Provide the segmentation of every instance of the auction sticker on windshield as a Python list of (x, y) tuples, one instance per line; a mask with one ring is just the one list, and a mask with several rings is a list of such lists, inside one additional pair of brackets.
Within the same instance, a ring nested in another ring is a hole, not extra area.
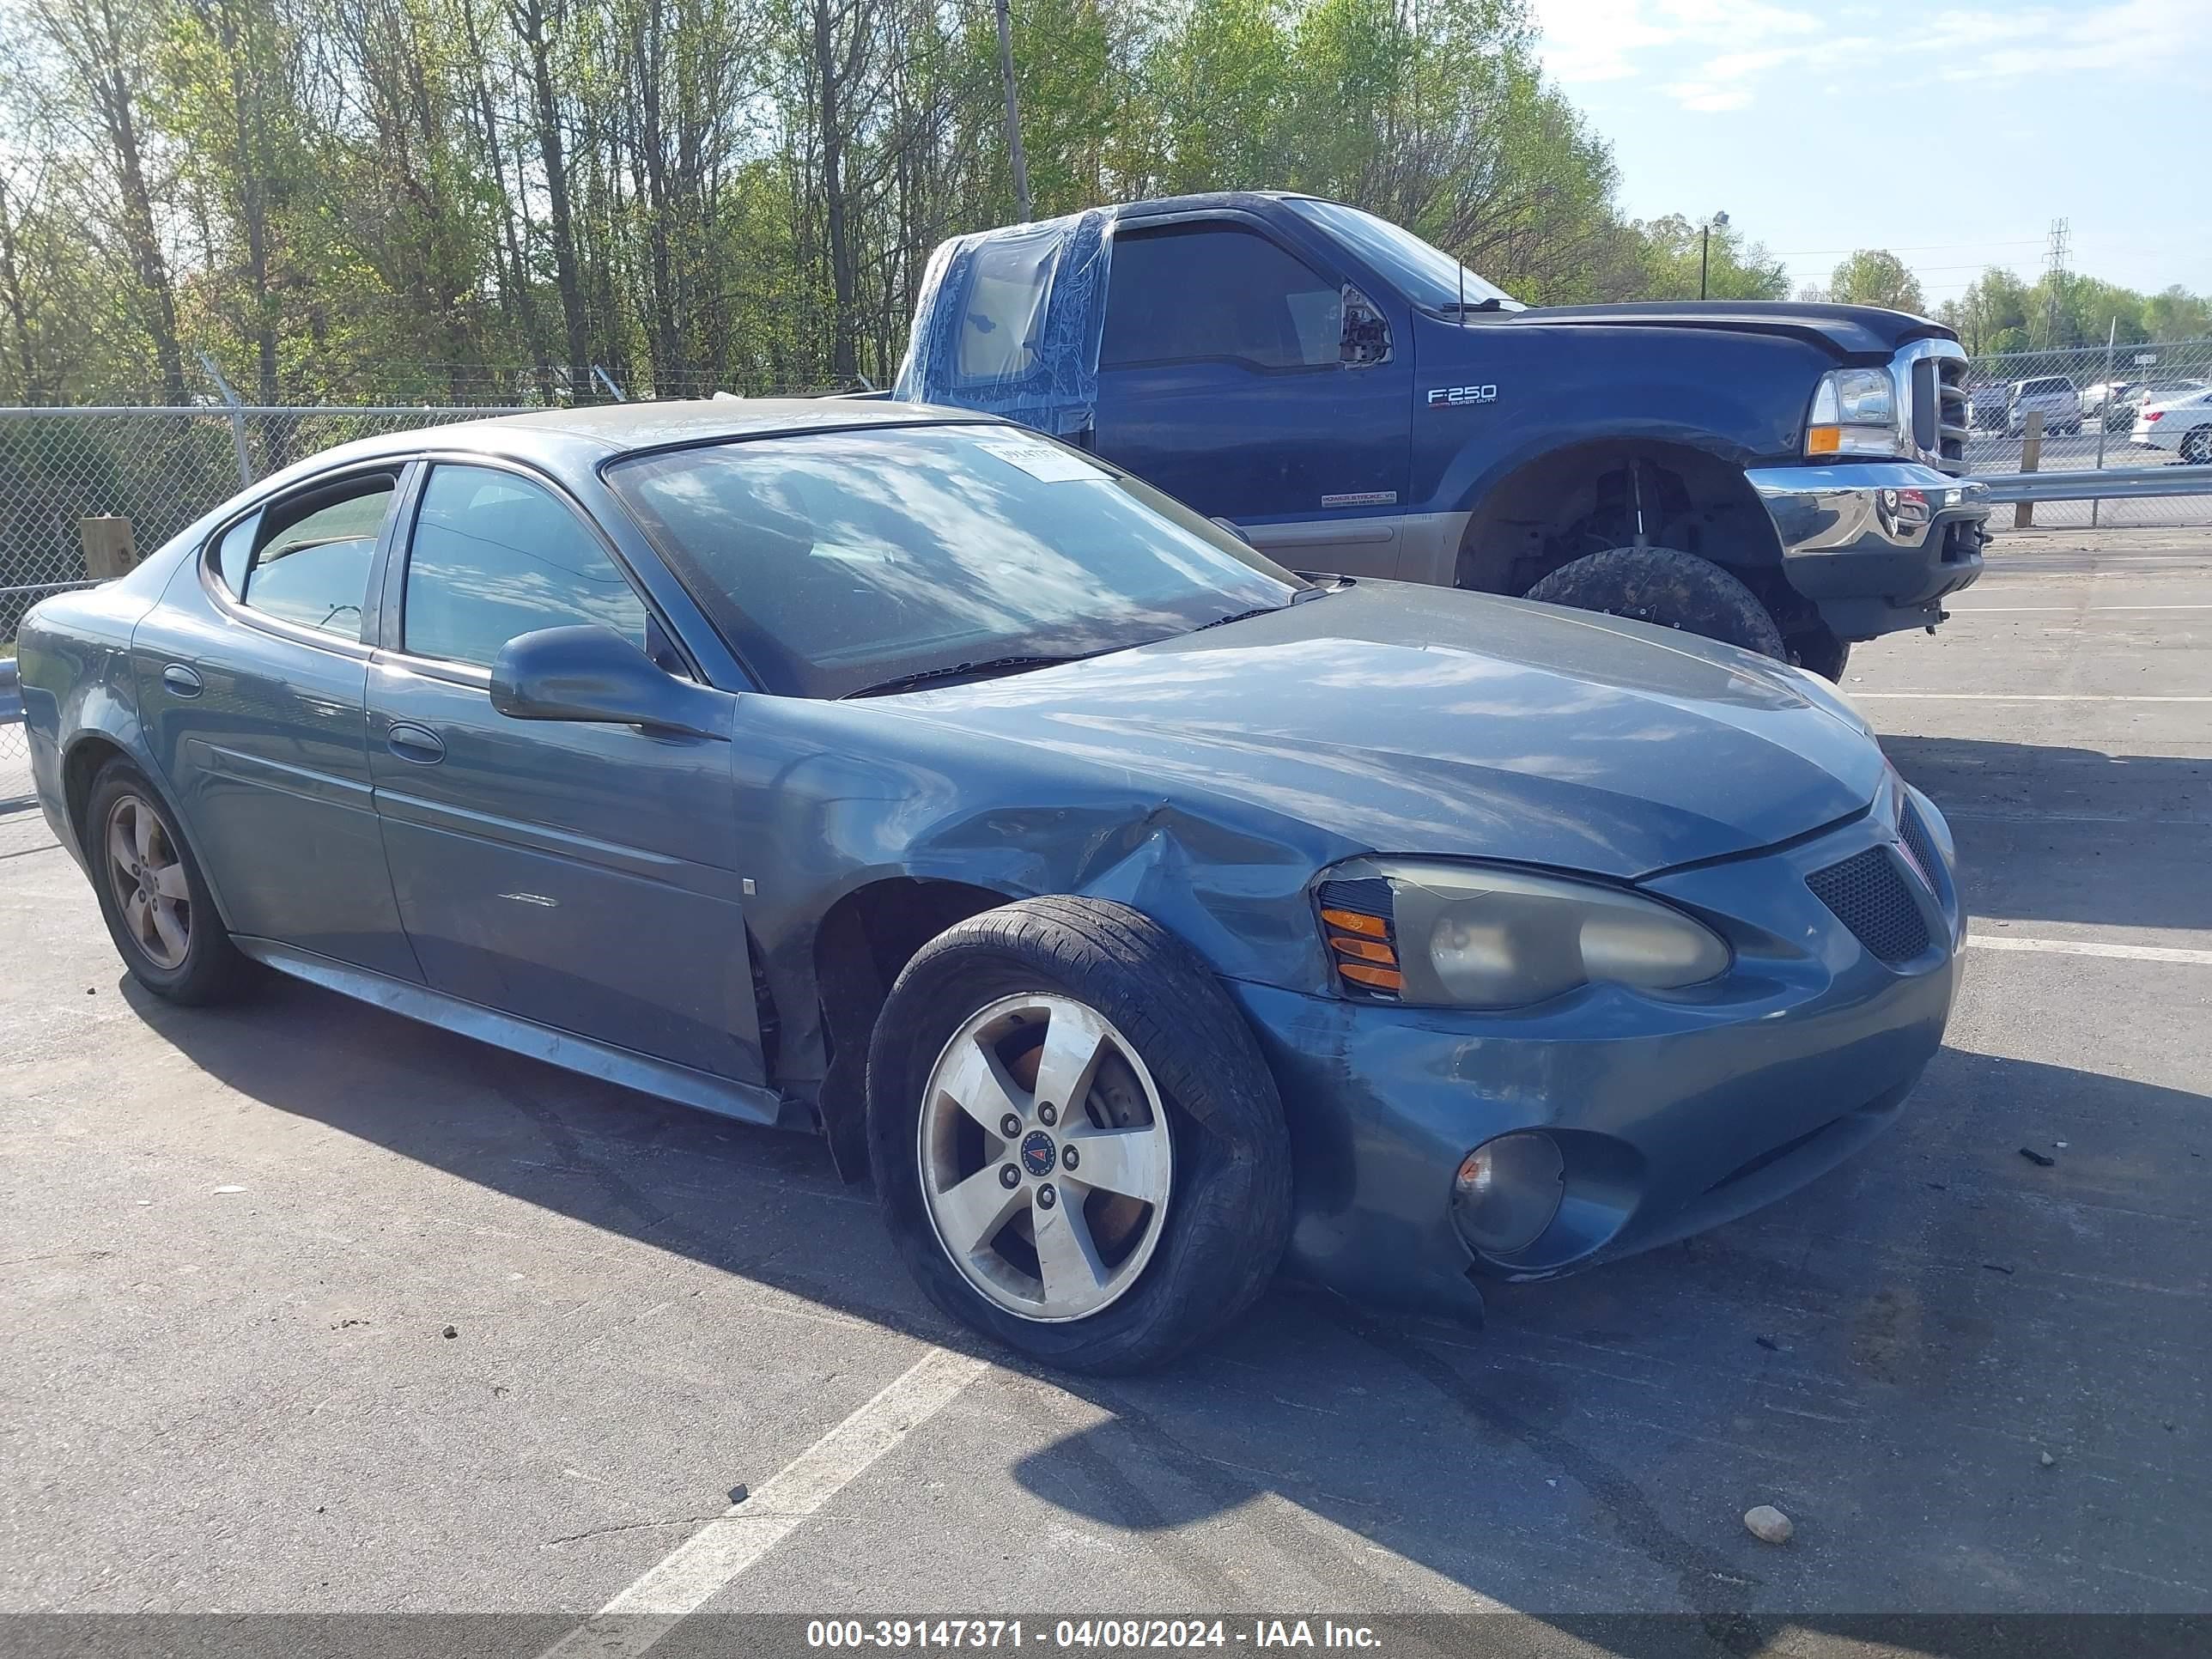
[(1041, 482), (1102, 481), (1109, 476), (1102, 468), (1066, 450), (1014, 434), (994, 433), (977, 440), (978, 447), (1015, 466)]

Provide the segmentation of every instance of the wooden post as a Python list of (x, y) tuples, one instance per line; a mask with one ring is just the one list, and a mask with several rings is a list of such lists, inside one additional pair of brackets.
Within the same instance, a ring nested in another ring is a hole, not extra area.
[(138, 562), (130, 520), (118, 516), (93, 516), (81, 519), (80, 529), (88, 577), (94, 580), (112, 580), (127, 574)]
[[(2021, 472), (2030, 473), (2039, 471), (2040, 451), (2045, 423), (2044, 412), (2039, 410), (2031, 410), (2025, 417)], [(2032, 527), (2033, 503), (2029, 501), (2015, 502), (2014, 529)]]

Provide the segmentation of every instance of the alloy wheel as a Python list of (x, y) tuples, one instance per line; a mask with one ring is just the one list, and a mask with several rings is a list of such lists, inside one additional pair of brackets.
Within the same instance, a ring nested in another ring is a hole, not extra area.
[(137, 795), (125, 794), (117, 799), (107, 817), (104, 841), (110, 889), (133, 945), (157, 968), (172, 971), (183, 965), (191, 943), (191, 908), (189, 886), (179, 852), (164, 824), (149, 803)]
[(1160, 1241), (1172, 1184), (1174, 1157), (1167, 1114), (1156, 1083), (1130, 1041), (1097, 1010), (1060, 994), (1032, 993), (1001, 999), (975, 1012), (956, 1030), (931, 1069), (920, 1115), (918, 1162), (925, 1208), (945, 1254), (975, 1290), (1008, 1311), (1042, 1322), (1066, 1322), (1095, 1314), (1133, 1288)]

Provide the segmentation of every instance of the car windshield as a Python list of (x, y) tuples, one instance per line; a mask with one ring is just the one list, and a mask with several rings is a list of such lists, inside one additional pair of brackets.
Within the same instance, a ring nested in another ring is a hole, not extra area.
[(1281, 606), (1308, 585), (1168, 497), (1078, 453), (1012, 426), (931, 425), (775, 436), (646, 455), (611, 466), (606, 479), (739, 655), (771, 690), (829, 698), (886, 686), (886, 683), (1095, 654), (1181, 634), (1231, 616)]
[(1410, 302), (1428, 311), (1451, 313), (1463, 302), (1467, 309), (1524, 310), (1526, 306), (1418, 236), (1380, 217), (1337, 203), (1296, 197), (1288, 203), (1294, 210), (1349, 246), (1394, 283)]

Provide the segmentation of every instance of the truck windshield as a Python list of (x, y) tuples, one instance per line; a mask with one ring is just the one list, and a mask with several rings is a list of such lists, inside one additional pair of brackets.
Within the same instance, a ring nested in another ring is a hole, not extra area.
[(761, 437), (642, 456), (611, 465), (605, 478), (735, 651), (770, 690), (830, 699), (896, 682), (1003, 672), (1151, 642), (1243, 613), (1280, 607), (1309, 585), (1176, 502), (1084, 455), (1013, 426), (947, 424)]
[(1374, 215), (1338, 204), (1312, 198), (1293, 198), (1288, 202), (1292, 210), (1350, 247), (1393, 282), (1409, 302), (1425, 310), (1451, 314), (1464, 302), (1466, 310), (1526, 310), (1523, 304), (1418, 236)]

